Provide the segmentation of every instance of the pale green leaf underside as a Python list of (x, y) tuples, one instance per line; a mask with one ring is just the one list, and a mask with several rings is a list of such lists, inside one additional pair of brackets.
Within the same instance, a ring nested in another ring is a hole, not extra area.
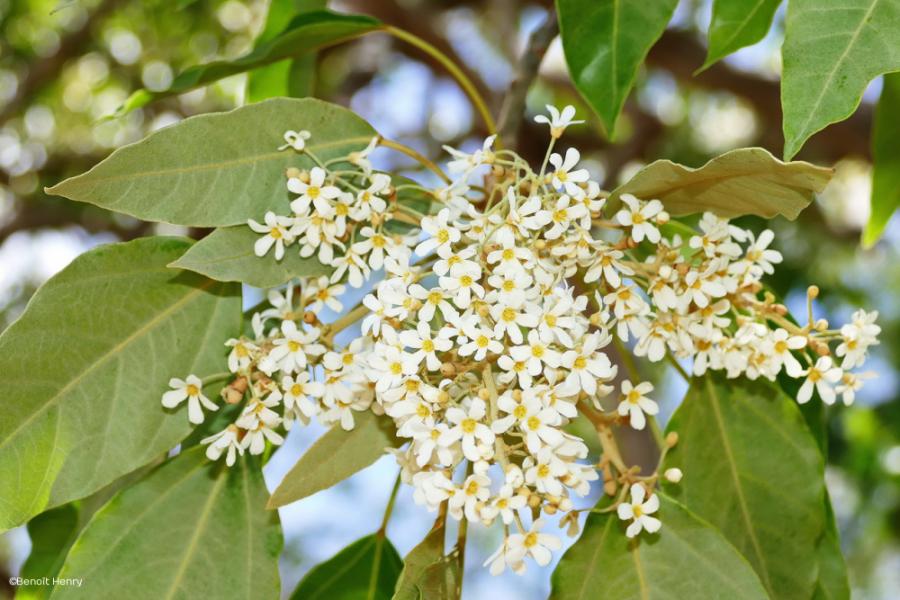
[(786, 158), (794, 157), (809, 137), (830, 124), (846, 119), (856, 108), (868, 83), (881, 74), (900, 70), (900, 3), (895, 0), (789, 0), (785, 25), (785, 41), (782, 49), (783, 63), (782, 89), (783, 123)]
[(327, 561), (316, 566), (303, 578), (291, 596), (291, 600), (391, 600), (394, 588), (402, 566), (401, 558), (389, 540), (380, 532), (360, 539), (345, 548)]
[(314, 11), (297, 16), (281, 33), (262, 43), (249, 53), (234, 60), (216, 61), (188, 68), (177, 76), (168, 90), (153, 92), (143, 89), (132, 94), (117, 112), (118, 116), (162, 98), (183, 93), (209, 84), (226, 77), (259, 68), (290, 57), (297, 57), (318, 49), (352, 39), (380, 28), (382, 23), (369, 16), (341, 14), (328, 11)]
[(818, 569), (818, 575), (813, 600), (850, 600), (850, 590), (846, 566), (840, 545), (840, 541), (830, 500), (826, 490), (825, 505), (825, 515), (826, 523), (825, 530), (816, 550)]
[(764, 38), (771, 25), (774, 14), (782, 0), (714, 0), (711, 21), (708, 33), (708, 53), (703, 68), (708, 67), (722, 58), (742, 48), (756, 43)]
[(613, 191), (610, 201), (617, 202), (621, 194), (628, 193), (645, 200), (660, 199), (670, 214), (681, 215), (710, 211), (727, 218), (750, 214), (771, 218), (780, 214), (793, 220), (828, 183), (834, 170), (799, 161), (784, 163), (762, 148), (742, 148), (717, 156), (700, 168), (691, 168), (666, 160), (658, 160), (643, 168), (631, 179)]
[(250, 217), (260, 222), (267, 210), (289, 215), (289, 193), (286, 187), (285, 169), (291, 166), (310, 167), (312, 161), (292, 150), (279, 151), (285, 131), (306, 129), (313, 134), (307, 147), (323, 161), (363, 149), (376, 133), (369, 124), (347, 109), (315, 99), (276, 98), (227, 112), (196, 116), (155, 132), (139, 142), (119, 149), (86, 173), (66, 180), (50, 188), (47, 192), (151, 221), (158, 221), (198, 227), (214, 227), (245, 224)]
[(873, 128), (873, 161), (871, 207), (870, 217), (863, 234), (863, 244), (869, 248), (878, 241), (891, 217), (900, 205), (900, 72), (884, 76), (883, 87), (876, 111)]
[(557, 0), (557, 8), (564, 53), (573, 80), (578, 90), (598, 114), (607, 132), (613, 137), (616, 120), (633, 85), (637, 72), (650, 49), (663, 33), (677, 5), (677, 0), (645, 0), (641, 2), (622, 0)]
[(246, 224), (217, 229), (194, 245), (181, 257), (169, 266), (197, 272), (219, 281), (239, 281), (255, 287), (265, 288), (280, 285), (294, 278), (330, 274), (335, 268), (320, 262), (315, 255), (308, 258), (299, 257), (299, 244), (294, 244), (286, 248), (285, 255), (281, 261), (276, 261), (273, 247), (266, 256), (259, 257), (254, 254), (254, 244), (262, 234), (254, 233)]
[(552, 577), (551, 600), (633, 600), (678, 600), (693, 599), (716, 600), (767, 600), (768, 596), (751, 568), (735, 549), (714, 529), (668, 497), (661, 495), (661, 505), (658, 515), (663, 524), (659, 533), (651, 535), (644, 533), (632, 540), (625, 536), (625, 524), (613, 513), (589, 514), (581, 538), (563, 556)]
[(159, 401), (171, 377), (197, 373), (200, 377), (225, 370), (223, 343), (240, 330), (241, 305), (239, 285), (219, 283), (196, 275), (170, 270), (166, 265), (188, 250), (190, 240), (156, 237), (100, 247), (82, 255), (42, 287), (32, 299), (23, 315), (0, 336), (0, 371), (5, 375), (6, 387), (0, 405), (0, 530), (15, 526), (46, 509), (88, 495), (169, 450), (188, 434), (191, 429), (185, 411), (165, 411)]
[(73, 586), (57, 587), (51, 597), (55, 600), (91, 598), (126, 598), (164, 600), (193, 600), (198, 598), (275, 599), (279, 597), (278, 557), (283, 544), (277, 513), (264, 510), (267, 493), (258, 461), (246, 456), (230, 469), (221, 463), (211, 463), (205, 457), (203, 448), (195, 448), (179, 455), (133, 486), (125, 489), (97, 513), (72, 548), (60, 573), (60, 577), (80, 577), (84, 580), (82, 588)]
[(337, 424), (314, 443), (287, 474), (269, 499), (269, 508), (280, 507), (326, 489), (370, 465), (383, 455), (387, 449), (397, 445), (392, 426), (388, 420), (376, 416), (368, 410), (353, 414), (356, 422), (354, 429), (346, 431)]
[(748, 559), (773, 600), (788, 600), (811, 597), (817, 575), (816, 547), (824, 528), (824, 491), (822, 458), (795, 402), (775, 385), (764, 381), (727, 380), (722, 376), (708, 376), (694, 380), (683, 403), (676, 411), (667, 429), (679, 433), (679, 443), (667, 456), (665, 468), (679, 467), (686, 475), (681, 482), (666, 488), (672, 496), (716, 527)]

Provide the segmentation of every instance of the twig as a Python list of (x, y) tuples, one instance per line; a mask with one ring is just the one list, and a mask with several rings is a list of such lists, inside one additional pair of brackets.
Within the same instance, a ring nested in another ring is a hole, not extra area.
[(515, 74), (508, 91), (504, 98), (499, 117), (498, 132), (507, 147), (513, 148), (517, 147), (517, 140), (522, 116), (525, 110), (527, 95), (531, 85), (537, 76), (541, 62), (550, 44), (558, 33), (558, 24), (555, 10), (551, 8), (548, 12), (544, 22), (536, 29), (530, 35), (516, 69)]

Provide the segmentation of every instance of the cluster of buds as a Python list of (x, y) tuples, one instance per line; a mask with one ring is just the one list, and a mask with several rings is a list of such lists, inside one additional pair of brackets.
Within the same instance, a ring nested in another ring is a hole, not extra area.
[[(504, 541), (489, 561), (491, 572), (524, 571), (527, 558), (546, 566), (561, 539), (541, 530), (543, 514), (565, 513), (560, 525), (577, 535), (578, 502), (600, 478), (629, 536), (658, 531), (657, 472), (643, 478), (624, 466), (609, 447), (611, 425), (643, 429), (658, 411), (652, 383), (621, 372), (610, 356), (609, 347), (653, 362), (689, 360), (695, 376), (716, 369), (729, 377), (774, 378), (780, 373), (805, 380), (796, 400), (807, 402), (815, 389), (824, 402), (851, 401), (866, 374), (857, 372), (879, 332), (874, 313), (856, 312), (852, 323), (833, 331), (823, 319), (798, 326), (761, 282), (783, 258), (771, 247), (772, 231), (755, 234), (707, 212), (695, 231), (671, 222), (661, 202), (627, 195), (610, 198), (579, 164), (578, 150), (554, 153), (554, 147), (575, 113), (568, 107), (538, 121), (550, 125), (552, 139), (538, 171), (511, 150), (494, 149), (493, 137), (472, 154), (449, 148), (451, 181), (431, 193), (434, 209), (416, 221), (420, 228), (401, 235), (386, 230), (391, 216), (412, 217), (414, 212), (398, 203), (389, 210), (381, 195), (391, 182), (371, 170), (366, 158), (378, 139), (364, 152), (335, 162), (357, 164), (356, 170), (332, 170), (323, 162), (303, 176), (289, 172), (293, 217), (266, 216), (256, 251), (263, 256), (274, 245), (278, 260), (292, 240), (299, 242), (301, 256), (313, 256), (337, 268), (331, 278), (300, 281), (299, 302), (293, 302), (291, 291), (270, 293), (272, 307), (254, 316), (254, 338), (230, 341), (229, 369), (238, 377), (226, 388), (226, 401), (246, 403), (237, 422), (207, 440), (210, 458), (264, 450), (265, 442), (281, 443), (277, 428), (313, 418), (353, 428), (353, 411), (370, 410), (393, 419), (403, 447), (392, 450), (417, 502), (436, 512), (443, 506), (451, 517), (504, 527)], [(369, 295), (336, 324), (322, 326), (316, 313), (324, 306), (341, 312), (342, 281), (358, 287), (381, 269), (384, 274)], [(591, 464), (586, 442), (566, 429), (582, 413), (597, 427), (605, 456)], [(335, 331), (361, 319), (361, 334), (342, 350), (332, 344)], [(290, 132), (294, 150), (303, 151), (307, 136)], [(192, 416), (211, 406), (198, 399), (190, 408)], [(683, 476), (674, 470), (661, 475), (675, 483)]]

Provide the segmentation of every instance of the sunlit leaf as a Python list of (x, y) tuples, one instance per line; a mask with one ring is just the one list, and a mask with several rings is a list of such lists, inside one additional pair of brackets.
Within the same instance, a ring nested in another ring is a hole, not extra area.
[(708, 598), (719, 598), (731, 600), (767, 600), (768, 596), (751, 568), (735, 549), (714, 529), (676, 502), (661, 494), (661, 505), (658, 514), (663, 524), (659, 533), (651, 535), (644, 533), (634, 540), (625, 536), (625, 525), (614, 512), (589, 515), (580, 539), (566, 552), (553, 574), (551, 600), (593, 600), (599, 598), (606, 600), (678, 600)]
[(347, 109), (311, 98), (297, 99), (279, 98), (253, 104), (228, 112), (196, 116), (155, 132), (140, 142), (118, 149), (87, 173), (65, 180), (46, 191), (147, 220), (202, 227), (214, 227), (245, 224), (250, 217), (260, 222), (267, 210), (289, 214), (289, 195), (286, 185), (285, 169), (290, 166), (309, 167), (313, 164), (308, 157), (291, 150), (279, 151), (285, 130), (308, 130), (312, 135), (307, 147), (321, 159), (326, 160), (363, 149), (375, 134), (370, 125)]
[(206, 460), (203, 447), (183, 452), (138, 483), (124, 490), (98, 512), (73, 546), (59, 576), (83, 578), (82, 586), (58, 586), (50, 597), (55, 600), (74, 598), (248, 598), (279, 598), (278, 557), (283, 544), (277, 513), (265, 509), (267, 493), (259, 462), (248, 456), (242, 457), (233, 468)]
[(245, 225), (217, 229), (194, 245), (181, 257), (170, 266), (197, 272), (219, 281), (238, 281), (257, 287), (265, 288), (280, 285), (296, 277), (330, 274), (335, 268), (321, 263), (315, 255), (308, 258), (299, 257), (299, 244), (288, 246), (282, 261), (275, 261), (274, 250), (264, 257), (259, 257), (254, 254), (254, 244), (260, 236)]
[(679, 443), (667, 455), (665, 468), (678, 467), (686, 474), (680, 483), (667, 486), (667, 491), (691, 510), (716, 527), (748, 559), (773, 600), (811, 597), (817, 577), (816, 547), (825, 527), (824, 506), (823, 459), (793, 399), (784, 394), (778, 386), (765, 381), (727, 380), (717, 374), (694, 380), (684, 401), (672, 417), (667, 430), (679, 432)]
[(900, 70), (900, 5), (894, 0), (790, 0), (785, 21), (785, 39), (782, 51), (783, 72), (782, 83), (783, 126), (785, 142), (784, 154), (787, 159), (796, 155), (808, 138), (831, 123), (842, 121), (851, 115), (859, 104), (867, 84), (880, 74)]
[(762, 148), (744, 148), (731, 151), (714, 158), (700, 168), (691, 168), (666, 160), (658, 160), (643, 168), (628, 181), (614, 190), (610, 202), (617, 202), (621, 194), (628, 193), (645, 200), (660, 199), (670, 214), (679, 215), (710, 211), (727, 218), (750, 214), (771, 218), (780, 214), (793, 220), (828, 183), (834, 170), (799, 161), (784, 163)]
[(360, 36), (380, 28), (382, 23), (369, 16), (341, 14), (328, 11), (315, 11), (298, 15), (283, 32), (268, 41), (261, 44), (249, 53), (236, 59), (216, 61), (192, 67), (180, 73), (166, 91), (152, 92), (142, 89), (132, 94), (116, 114), (122, 115), (159, 99), (183, 93), (214, 82), (220, 79), (273, 63), (291, 57), (296, 57), (320, 48), (337, 44)]
[(356, 424), (352, 430), (345, 432), (338, 423), (314, 443), (287, 474), (270, 499), (268, 508), (276, 508), (298, 500), (330, 487), (370, 465), (385, 454), (387, 448), (397, 447), (398, 443), (390, 419), (378, 417), (369, 411), (354, 413)]
[(846, 565), (841, 550), (839, 536), (830, 500), (826, 490), (825, 509), (826, 527), (817, 547), (816, 554), (818, 566), (818, 575), (813, 600), (850, 600), (850, 590)]
[(391, 600), (396, 582), (402, 568), (402, 561), (397, 551), (383, 533), (376, 533), (360, 539), (345, 548), (327, 561), (316, 566), (303, 578), (291, 596), (291, 600)]
[(166, 411), (159, 401), (171, 377), (194, 373), (202, 377), (225, 370), (224, 342), (240, 331), (241, 308), (240, 287), (169, 269), (166, 265), (187, 251), (191, 241), (173, 238), (155, 237), (99, 247), (80, 256), (37, 291), (21, 318), (0, 335), (0, 370), (6, 378), (6, 390), (0, 402), (0, 530), (17, 525), (44, 510), (88, 495), (172, 448), (191, 431), (185, 411)]
[(556, 0), (563, 47), (570, 72), (577, 88), (600, 117), (607, 132), (612, 138), (617, 119), (633, 85), (637, 72), (650, 49), (663, 33), (677, 5), (677, 0), (645, 0), (641, 2), (632, 2), (625, 0)]
[(871, 213), (863, 234), (863, 245), (869, 248), (878, 241), (891, 217), (900, 205), (900, 127), (900, 73), (885, 75), (883, 82), (883, 87), (875, 114), (873, 129), (873, 162), (871, 208)]
[(726, 56), (742, 48), (756, 43), (763, 39), (771, 26), (774, 14), (782, 0), (714, 0), (711, 21), (708, 33), (708, 47), (707, 56), (703, 66), (704, 69)]

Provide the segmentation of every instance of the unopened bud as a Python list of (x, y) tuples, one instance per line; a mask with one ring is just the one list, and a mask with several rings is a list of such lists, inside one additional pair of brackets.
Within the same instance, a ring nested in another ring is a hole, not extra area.
[(247, 378), (242, 376), (235, 379), (229, 386), (229, 387), (234, 389), (242, 393), (245, 392), (248, 387), (248, 383)]
[(546, 514), (550, 515), (554, 515), (557, 511), (557, 507), (556, 506), (552, 504), (547, 504), (549, 505), (545, 505), (543, 510)]
[(437, 396), (437, 400), (439, 404), (443, 405), (449, 402), (450, 398), (450, 394), (445, 390), (441, 390)]
[(817, 298), (819, 295), (820, 291), (818, 287), (819, 286), (812, 285), (808, 287), (807, 292), (808, 297), (812, 299), (813, 298)]
[(822, 356), (826, 356), (830, 355), (830, 350), (827, 344), (817, 341), (813, 342), (811, 341), (810, 343), (813, 350), (817, 355)]
[(671, 468), (664, 471), (664, 476), (666, 480), (672, 483), (679, 483), (684, 475), (681, 470), (677, 468)]
[(456, 374), (456, 368), (451, 362), (446, 362), (441, 365), (440, 369), (441, 373), (444, 377), (451, 378)]
[(242, 400), (244, 393), (233, 388), (229, 387), (223, 389), (221, 394), (224, 401), (228, 404), (237, 404)]
[(817, 331), (825, 331), (828, 329), (829, 325), (828, 321), (825, 319), (820, 319), (818, 320), (817, 320), (814, 326)]
[(313, 325), (318, 322), (318, 317), (314, 312), (310, 311), (306, 311), (303, 316), (303, 320), (305, 324)]
[(672, 448), (677, 445), (679, 438), (678, 433), (673, 431), (667, 434), (665, 441), (666, 445), (670, 448)]
[(301, 178), (302, 174), (301, 170), (295, 167), (290, 167), (286, 169), (285, 173), (288, 178)]
[(481, 400), (486, 401), (490, 399), (490, 395), (487, 389), (483, 388), (481, 388), (478, 392), (478, 396)]
[(788, 314), (788, 310), (786, 306), (782, 304), (775, 304), (771, 306), (772, 311), (781, 316), (784, 316)]
[(533, 493), (529, 495), (528, 502), (529, 507), (533, 508), (533, 509), (537, 508), (541, 505), (542, 501), (541, 497), (537, 494)]
[(657, 214), (656, 219), (656, 223), (660, 225), (664, 225), (668, 223), (670, 219), (670, 215), (665, 211), (662, 211)]

